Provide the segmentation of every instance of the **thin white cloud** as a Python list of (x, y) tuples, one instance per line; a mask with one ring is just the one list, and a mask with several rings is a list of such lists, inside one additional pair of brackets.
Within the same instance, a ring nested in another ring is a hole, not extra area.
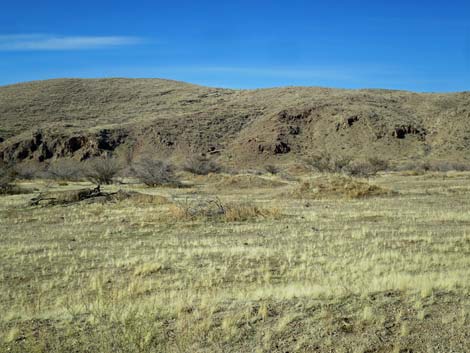
[(64, 36), (37, 34), (22, 34), (18, 35), (0, 35), (0, 51), (64, 51), (71, 50), (98, 49), (138, 44), (142, 42), (141, 38), (129, 36)]

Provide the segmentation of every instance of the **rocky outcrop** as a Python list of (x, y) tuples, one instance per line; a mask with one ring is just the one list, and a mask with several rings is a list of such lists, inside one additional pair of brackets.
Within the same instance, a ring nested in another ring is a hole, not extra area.
[(410, 125), (406, 126), (402, 125), (402, 126), (395, 127), (395, 128), (392, 134), (395, 138), (399, 139), (403, 139), (408, 135), (413, 135), (417, 136), (419, 140), (424, 141), (426, 137), (427, 133), (426, 129), (425, 129), (421, 127), (410, 126)]
[(19, 141), (9, 143), (6, 141), (0, 152), (0, 160), (15, 162), (19, 162), (27, 160), (33, 160), (41, 162), (53, 159), (66, 157), (84, 160), (94, 156), (99, 156), (116, 150), (116, 148), (125, 142), (128, 134), (123, 131), (100, 130), (97, 134), (78, 134), (70, 136), (40, 130), (34, 132), (30, 138), (19, 139)]

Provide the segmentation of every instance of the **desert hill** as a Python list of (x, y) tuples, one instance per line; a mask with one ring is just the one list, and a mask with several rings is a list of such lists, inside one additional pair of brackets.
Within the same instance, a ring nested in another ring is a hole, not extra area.
[(210, 154), (227, 163), (249, 165), (268, 160), (292, 161), (323, 152), (356, 157), (376, 156), (394, 160), (401, 160), (418, 158), (463, 160), (470, 155), (470, 92), (446, 94), (428, 94), (387, 90), (348, 90), (306, 87), (291, 87), (253, 90), (235, 90), (211, 88), (173, 81), (157, 79), (59, 79), (24, 83), (0, 87), (0, 158), (6, 161), (49, 160), (65, 157), (83, 159), (107, 153), (130, 153), (137, 155), (143, 151), (153, 150), (159, 156), (177, 159), (196, 153)]

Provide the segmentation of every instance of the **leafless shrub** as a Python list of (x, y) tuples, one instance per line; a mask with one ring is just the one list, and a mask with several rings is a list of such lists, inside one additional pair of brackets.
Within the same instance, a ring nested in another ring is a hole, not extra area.
[(26, 194), (31, 193), (35, 191), (34, 189), (27, 188), (15, 185), (14, 183), (16, 179), (17, 175), (14, 166), (10, 164), (4, 162), (0, 162), (0, 195), (7, 195)]
[(76, 161), (68, 159), (64, 159), (62, 160), (58, 160), (49, 164), (47, 168), (45, 173), (48, 178), (59, 180), (76, 181), (83, 177), (84, 168), (83, 163)]
[(396, 165), (393, 169), (393, 171), (400, 172), (409, 175), (419, 175), (424, 173), (425, 171), (423, 167), (422, 163), (414, 162), (409, 161), (409, 162), (402, 163), (398, 165)]
[(197, 175), (206, 175), (210, 173), (217, 173), (221, 171), (221, 166), (213, 160), (209, 159), (208, 157), (202, 156), (197, 156), (190, 158), (185, 162), (183, 166), (183, 170), (184, 170)]
[(354, 161), (349, 157), (334, 157), (326, 153), (322, 153), (322, 154), (314, 156), (307, 160), (306, 161), (315, 171), (325, 173), (341, 173), (352, 176), (363, 177), (369, 177), (376, 174), (380, 171), (387, 170), (389, 167), (388, 161), (377, 158), (370, 158), (362, 161), (358, 160)]
[(306, 163), (317, 172), (322, 172), (329, 171), (330, 169), (330, 161), (331, 157), (327, 154), (321, 154), (319, 155), (315, 155), (305, 160)]
[(331, 168), (330, 172), (337, 173), (345, 172), (347, 167), (349, 166), (351, 162), (351, 158), (350, 157), (346, 157), (342, 156), (344, 157), (335, 158), (331, 158)]
[(326, 153), (321, 153), (323, 154), (315, 155), (306, 160), (306, 163), (316, 171), (323, 173), (339, 173), (343, 172), (346, 167), (350, 164), (352, 158), (346, 157), (341, 157), (335, 158), (330, 155)]
[(388, 160), (381, 159), (376, 157), (372, 157), (367, 160), (368, 162), (375, 170), (380, 171), (385, 171), (389, 169), (390, 169), (390, 164)]
[(295, 182), (300, 180), (299, 178), (291, 174), (286, 172), (283, 172), (279, 174), (279, 176), (282, 180), (291, 181)]
[(279, 174), (280, 170), (277, 166), (270, 164), (266, 165), (265, 165), (264, 169), (269, 173), (273, 175)]
[(442, 161), (436, 161), (432, 162), (428, 162), (427, 166), (427, 170), (432, 171), (444, 172), (453, 171), (469, 171), (470, 169), (470, 164), (458, 162)]
[(9, 189), (12, 187), (12, 183), (14, 182), (15, 178), (15, 172), (12, 166), (6, 163), (2, 162), (0, 162), (0, 193), (4, 193)]
[(34, 161), (28, 161), (14, 166), (14, 170), (17, 177), (17, 178), (26, 180), (30, 180), (35, 178), (42, 177), (44, 174), (45, 168), (45, 164)]
[(160, 160), (149, 157), (143, 157), (137, 162), (133, 164), (131, 169), (133, 174), (143, 183), (147, 185), (153, 187), (163, 185), (172, 185), (176, 186), (181, 185), (177, 178), (175, 174), (175, 170), (173, 166), (169, 163), (165, 161)]
[(372, 158), (362, 161), (355, 161), (351, 162), (348, 166), (343, 169), (344, 173), (351, 176), (360, 177), (365, 177), (367, 178), (376, 175), (378, 172), (387, 170), (390, 167), (387, 161), (376, 158)]
[(409, 161), (398, 166), (393, 170), (401, 172), (405, 172), (409, 174), (416, 175), (422, 174), (426, 172), (438, 172), (461, 171), (470, 171), (470, 163), (457, 162), (445, 161)]
[(114, 158), (94, 158), (94, 159), (87, 161), (84, 170), (83, 174), (86, 179), (98, 185), (103, 184), (111, 184), (113, 180), (119, 173), (123, 168), (123, 164), (118, 159)]

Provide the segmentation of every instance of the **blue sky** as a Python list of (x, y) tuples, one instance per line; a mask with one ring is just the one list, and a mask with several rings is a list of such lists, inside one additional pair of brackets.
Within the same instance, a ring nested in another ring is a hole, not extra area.
[(0, 8), (0, 85), (32, 80), (62, 77), (149, 77), (168, 78), (217, 87), (250, 88), (293, 85), (353, 88), (384, 88), (442, 92), (470, 90), (470, 1), (376, 1), (244, 1), (78, 1), (17, 1), (3, 1)]

